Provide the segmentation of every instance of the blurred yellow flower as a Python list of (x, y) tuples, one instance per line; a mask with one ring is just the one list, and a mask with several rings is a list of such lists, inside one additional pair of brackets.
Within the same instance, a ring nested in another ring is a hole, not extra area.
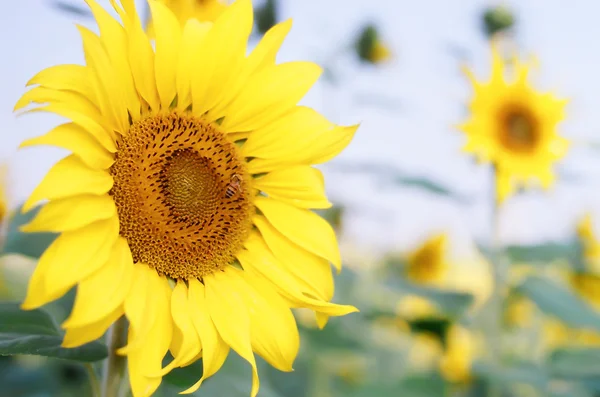
[(377, 40), (374, 44), (368, 56), (369, 62), (376, 64), (382, 63), (390, 59), (392, 54), (389, 48), (381, 41)]
[(597, 238), (593, 228), (592, 216), (588, 212), (580, 221), (577, 226), (577, 234), (582, 245), (585, 264), (588, 272), (600, 275), (600, 243)]
[(408, 354), (408, 359), (411, 369), (417, 372), (426, 371), (434, 368), (438, 365), (443, 353), (443, 347), (441, 341), (434, 335), (426, 332), (422, 332), (414, 335)]
[(567, 326), (556, 318), (545, 318), (542, 324), (541, 334), (544, 345), (546, 349), (551, 350), (561, 346), (565, 345), (569, 338), (569, 330)]
[(462, 326), (455, 324), (449, 328), (446, 338), (446, 348), (440, 361), (440, 369), (445, 379), (450, 382), (455, 383), (465, 383), (471, 381), (471, 366), (476, 354), (476, 344), (470, 331)]
[(521, 328), (525, 328), (531, 325), (534, 314), (537, 306), (529, 299), (523, 296), (515, 296), (510, 298), (509, 297), (508, 305), (505, 311), (505, 321), (507, 325)]
[(511, 195), (517, 187), (528, 186), (534, 183), (540, 183), (545, 188), (549, 188), (554, 182), (553, 163), (565, 156), (568, 146), (568, 141), (556, 133), (557, 124), (565, 117), (564, 108), (566, 104), (565, 100), (558, 99), (551, 94), (538, 92), (528, 82), (530, 68), (515, 58), (511, 65), (511, 76), (507, 77), (505, 64), (497, 48), (497, 44), (492, 44), (492, 69), (490, 81), (478, 82), (471, 70), (464, 69), (474, 88), (474, 95), (469, 104), (470, 118), (459, 127), (467, 136), (467, 142), (463, 150), (474, 154), (479, 161), (494, 163), (497, 171), (497, 198), (500, 203)]
[(570, 274), (569, 281), (572, 287), (581, 297), (598, 310), (600, 310), (600, 276), (586, 273), (578, 273), (574, 272)]
[(435, 284), (441, 282), (447, 274), (449, 265), (446, 259), (448, 242), (448, 237), (444, 232), (433, 236), (427, 240), (419, 247), (414, 251), (408, 255), (406, 272), (407, 278), (416, 283), (423, 284)]
[(358, 56), (362, 61), (373, 64), (379, 64), (391, 59), (392, 53), (388, 46), (381, 40), (378, 29), (375, 25), (367, 25), (362, 30), (355, 44), (355, 49)]
[(406, 295), (397, 303), (396, 312), (398, 316), (404, 319), (411, 320), (422, 318), (432, 317), (438, 315), (438, 312), (435, 306), (428, 300), (422, 297), (414, 295)]

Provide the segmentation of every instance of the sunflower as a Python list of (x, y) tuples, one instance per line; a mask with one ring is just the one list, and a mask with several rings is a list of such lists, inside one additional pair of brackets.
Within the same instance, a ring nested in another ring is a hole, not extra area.
[(441, 359), (439, 364), (441, 373), (446, 380), (453, 383), (467, 383), (471, 381), (472, 377), (471, 366), (476, 356), (477, 348), (475, 338), (468, 329), (461, 326), (456, 323), (449, 328), (446, 338), (446, 348)]
[[(87, 0), (98, 24), (100, 35), (80, 26), (86, 65), (56, 65), (37, 74), (27, 85), (36, 85), (17, 102), (16, 110), (35, 102), (34, 110), (49, 111), (71, 120), (42, 136), (25, 141), (21, 146), (54, 145), (73, 152), (53, 166), (22, 207), (25, 212), (42, 200), (50, 200), (23, 230), (61, 232), (41, 257), (29, 285), (23, 309), (34, 309), (54, 300), (78, 285), (73, 311), (62, 325), (66, 330), (63, 346), (76, 347), (100, 337), (112, 323), (124, 315), (129, 322), (128, 343), (118, 353), (127, 355), (130, 382), (134, 397), (151, 395), (171, 368), (186, 366), (203, 356), (203, 377), (184, 393), (196, 391), (204, 379), (218, 372), (231, 348), (252, 365), (252, 396), (256, 396), (259, 386), (254, 352), (279, 370), (291, 371), (300, 338), (291, 308), (313, 309), (322, 328), (329, 317), (357, 311), (354, 307), (331, 303), (333, 284), (331, 264), (339, 270), (341, 261), (335, 235), (329, 224), (310, 209), (329, 208), (321, 172), (310, 166), (333, 159), (351, 140), (357, 127), (335, 126), (311, 108), (296, 105), (322, 73), (318, 66), (305, 62), (274, 63), (276, 54), (291, 26), (290, 20), (272, 27), (249, 56), (245, 51), (253, 23), (251, 0), (238, 0), (213, 23), (189, 19), (182, 28), (175, 14), (160, 2), (149, 1), (155, 32), (155, 44), (148, 39), (132, 0), (111, 1), (119, 22), (93, 0)], [(175, 359), (162, 369), (162, 360), (169, 349)]]
[(431, 284), (441, 281), (446, 275), (448, 268), (448, 264), (446, 257), (448, 242), (448, 236), (445, 234), (436, 234), (424, 242), (421, 246), (416, 249), (408, 256), (406, 272), (408, 278), (415, 283), (426, 284)]
[(464, 69), (474, 88), (474, 96), (469, 103), (470, 118), (459, 127), (467, 136), (467, 142), (463, 150), (474, 154), (479, 161), (490, 162), (496, 167), (497, 177), (497, 197), (499, 202), (503, 202), (517, 187), (539, 183), (547, 189), (554, 183), (555, 178), (552, 167), (553, 163), (565, 156), (568, 145), (567, 140), (557, 134), (557, 125), (564, 118), (566, 101), (557, 98), (551, 94), (538, 92), (528, 82), (530, 67), (516, 59), (512, 65), (512, 74), (507, 78), (504, 62), (495, 45), (492, 45), (492, 68), (491, 77), (488, 82), (478, 82), (471, 71)]
[(586, 267), (588, 272), (596, 274), (600, 274), (600, 243), (597, 238), (593, 227), (592, 216), (588, 213), (580, 220), (577, 226), (577, 234), (583, 250), (583, 255)]

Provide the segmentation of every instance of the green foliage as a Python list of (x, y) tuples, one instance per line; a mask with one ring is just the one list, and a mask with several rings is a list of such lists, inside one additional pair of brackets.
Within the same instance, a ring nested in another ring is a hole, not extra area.
[(548, 366), (550, 372), (556, 377), (576, 379), (585, 378), (600, 378), (600, 348), (587, 347), (585, 348), (563, 348), (555, 350), (550, 356)]
[(483, 15), (483, 25), (484, 31), (488, 38), (490, 38), (496, 34), (506, 31), (512, 28), (515, 22), (514, 14), (509, 9), (504, 6), (495, 6), (497, 7), (488, 8)]
[(377, 28), (374, 24), (369, 24), (363, 27), (355, 43), (355, 49), (359, 59), (365, 62), (371, 62), (371, 55), (379, 36)]
[(90, 362), (101, 360), (107, 356), (107, 348), (99, 342), (94, 342), (75, 348), (62, 348), (61, 345), (63, 337), (49, 314), (40, 309), (26, 311), (20, 310), (18, 303), (0, 302), (0, 355), (15, 355), (20, 354), (45, 356), (77, 361)]
[(543, 311), (560, 319), (570, 326), (578, 328), (590, 328), (600, 332), (600, 314), (584, 301), (578, 297), (570, 290), (560, 285), (545, 277), (530, 276), (516, 289), (521, 293), (527, 296)]
[(25, 213), (21, 213), (22, 206), (19, 206), (12, 217), (9, 222), (6, 238), (2, 250), (2, 254), (19, 254), (35, 258), (39, 258), (46, 249), (54, 240), (58, 235), (54, 233), (27, 233), (20, 231), (20, 227), (30, 222), (40, 210), (41, 205)]
[(255, 13), (255, 21), (257, 29), (260, 34), (264, 34), (272, 27), (277, 23), (277, 15), (278, 5), (277, 0), (266, 0), (264, 5), (256, 8)]
[(565, 243), (553, 242), (549, 242), (536, 245), (530, 245), (526, 246), (520, 245), (515, 245), (507, 246), (504, 252), (508, 259), (511, 263), (548, 264), (554, 261), (565, 260), (574, 263), (580, 263), (582, 260), (582, 249), (581, 244), (577, 241), (570, 241)]

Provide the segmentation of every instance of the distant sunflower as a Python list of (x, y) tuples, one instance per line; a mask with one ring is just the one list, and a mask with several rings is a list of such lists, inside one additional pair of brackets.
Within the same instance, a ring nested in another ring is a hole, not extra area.
[(593, 227), (592, 217), (591, 214), (586, 214), (580, 221), (577, 226), (577, 234), (583, 250), (583, 256), (585, 260), (586, 270), (592, 273), (600, 275), (600, 242), (597, 237)]
[(415, 283), (428, 284), (439, 282), (445, 277), (449, 266), (446, 258), (448, 242), (448, 236), (445, 234), (437, 234), (430, 238), (408, 256), (406, 272), (408, 278)]
[[(19, 110), (31, 102), (42, 105), (33, 110), (50, 111), (71, 120), (43, 136), (25, 141), (22, 146), (51, 145), (67, 148), (74, 153), (56, 163), (23, 206), (25, 212), (44, 199), (49, 200), (25, 231), (52, 231), (61, 233), (41, 257), (29, 285), (23, 309), (34, 309), (56, 299), (77, 284), (77, 297), (70, 317), (64, 322), (66, 347), (76, 347), (100, 337), (115, 320), (125, 315), (129, 321), (128, 344), (119, 351), (128, 356), (129, 379), (134, 397), (151, 396), (169, 369), (188, 365), (202, 356), (205, 374), (186, 393), (192, 392), (221, 367), (231, 348), (252, 365), (253, 373), (252, 397), (259, 389), (254, 351), (279, 370), (290, 371), (299, 346), (298, 330), (290, 308), (303, 307), (316, 311), (321, 328), (329, 317), (357, 311), (354, 307), (330, 303), (334, 291), (330, 262), (339, 270), (341, 261), (335, 235), (328, 223), (309, 209), (329, 207), (322, 174), (310, 165), (329, 161), (350, 142), (357, 127), (334, 126), (313, 109), (296, 105), (322, 73), (318, 66), (305, 62), (275, 63), (276, 53), (292, 24), (288, 21), (275, 26), (268, 32), (250, 55), (246, 55), (247, 41), (254, 23), (251, 0), (237, 0), (212, 24), (190, 19), (183, 26), (163, 3), (150, 1), (156, 41), (154, 46), (145, 33), (132, 0), (111, 1), (122, 24), (92, 0), (87, 0), (99, 26), (100, 36), (81, 26), (86, 65), (58, 65), (40, 72), (28, 83), (35, 86), (16, 103)], [(169, 349), (175, 359), (164, 369), (160, 363)]]
[(460, 128), (467, 134), (467, 143), (463, 150), (475, 154), (479, 161), (492, 162), (497, 170), (497, 195), (500, 203), (518, 187), (538, 182), (546, 189), (554, 183), (553, 164), (564, 156), (568, 147), (568, 141), (557, 134), (557, 125), (564, 118), (566, 101), (558, 99), (551, 94), (538, 92), (528, 82), (530, 68), (516, 59), (513, 63), (513, 74), (507, 78), (504, 62), (496, 47), (492, 45), (492, 68), (491, 77), (488, 82), (478, 82), (471, 71), (464, 70), (474, 86), (474, 96), (469, 105), (471, 116)]
[(445, 379), (450, 382), (455, 383), (467, 383), (471, 381), (472, 377), (471, 366), (476, 357), (476, 341), (470, 331), (462, 326), (455, 324), (448, 331), (446, 338), (446, 348), (440, 361), (440, 369)]

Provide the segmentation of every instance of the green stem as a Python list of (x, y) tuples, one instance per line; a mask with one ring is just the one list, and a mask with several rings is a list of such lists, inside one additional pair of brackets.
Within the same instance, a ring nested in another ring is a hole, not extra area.
[(100, 397), (100, 386), (98, 378), (94, 368), (92, 364), (89, 363), (85, 363), (84, 366), (86, 368), (88, 375), (90, 384), (90, 388), (92, 397)]
[(109, 355), (105, 363), (101, 397), (121, 397), (122, 390), (126, 374), (126, 365), (127, 361), (126, 357), (118, 355), (116, 350), (126, 344), (127, 332), (127, 322), (124, 316), (113, 324), (108, 333), (108, 345)]
[[(492, 368), (494, 372), (500, 371), (502, 367), (502, 347), (504, 308), (504, 301), (506, 293), (506, 288), (508, 280), (508, 268), (504, 257), (502, 245), (500, 241), (500, 214), (501, 206), (498, 200), (497, 183), (497, 170), (495, 166), (493, 169), (493, 187), (492, 207), (491, 244), (494, 286), (491, 299), (491, 313), (489, 333), (488, 334)], [(502, 385), (496, 381), (491, 381), (490, 397), (498, 397), (502, 395)]]

